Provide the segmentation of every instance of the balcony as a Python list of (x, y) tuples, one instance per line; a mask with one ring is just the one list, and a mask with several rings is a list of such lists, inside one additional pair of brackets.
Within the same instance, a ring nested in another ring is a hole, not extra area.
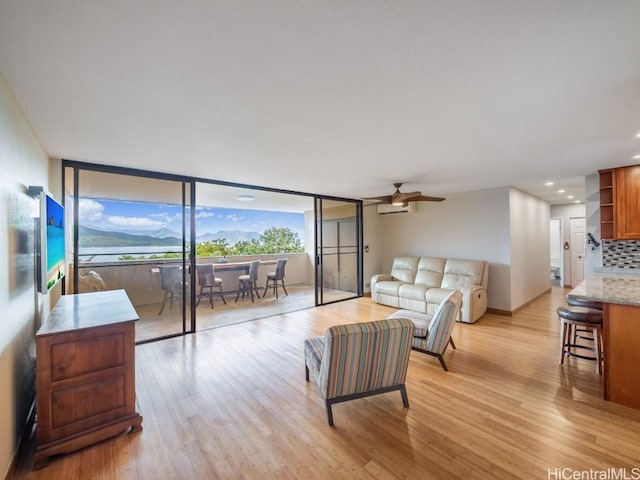
[[(228, 257), (228, 263), (249, 262), (256, 259), (269, 264), (259, 267), (257, 284), (262, 297), (267, 273), (275, 271), (275, 261), (280, 258), (287, 258), (285, 284), (289, 295), (285, 296), (281, 288), (277, 299), (270, 290), (265, 297), (252, 302), (249, 296), (235, 302), (238, 284), (237, 276), (244, 272), (238, 270), (226, 271), (218, 269), (215, 276), (222, 279), (223, 290), (227, 305), (216, 295), (213, 300), (213, 309), (208, 298), (204, 298), (196, 308), (196, 330), (204, 330), (311, 307), (315, 306), (314, 269), (312, 258), (306, 252), (282, 254)], [(181, 260), (152, 260), (114, 261), (110, 262), (85, 262), (80, 265), (79, 293), (101, 290), (122, 289), (126, 291), (140, 318), (136, 325), (136, 341), (143, 341), (183, 333), (182, 298), (175, 297), (172, 306), (168, 301), (160, 315), (164, 292), (161, 287), (161, 280), (157, 265), (182, 265)], [(353, 297), (355, 292), (337, 289), (340, 278), (329, 272), (325, 276), (324, 288), (325, 302)], [(191, 331), (189, 291), (187, 288), (186, 319), (184, 331)], [(197, 264), (209, 263), (220, 265), (220, 257), (197, 257)], [(73, 293), (73, 265), (70, 265), (67, 291)], [(353, 274), (342, 272), (343, 282)], [(196, 282), (196, 301), (199, 290)]]

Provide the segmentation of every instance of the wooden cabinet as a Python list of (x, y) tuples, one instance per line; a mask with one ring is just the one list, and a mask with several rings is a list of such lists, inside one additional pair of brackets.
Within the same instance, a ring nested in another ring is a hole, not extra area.
[(615, 238), (614, 227), (614, 171), (611, 169), (599, 171), (600, 195), (600, 213), (601, 239), (606, 240), (610, 240)]
[(614, 178), (615, 184), (615, 217), (616, 239), (640, 239), (640, 165), (635, 165), (616, 169)]
[(605, 240), (616, 239), (640, 239), (640, 165), (598, 171), (600, 175), (600, 210), (601, 238)]
[(613, 304), (605, 303), (603, 314), (604, 362), (604, 399), (640, 410), (640, 377), (637, 372), (640, 361), (640, 351), (638, 347), (640, 340), (640, 307), (631, 305)]
[(129, 428), (133, 431), (142, 430), (142, 418), (135, 410), (135, 322), (138, 317), (124, 290), (115, 290), (62, 296), (52, 311), (48, 319), (36, 334), (36, 449), (34, 457), (34, 469), (46, 466), (51, 455), (70, 452), (116, 435)]

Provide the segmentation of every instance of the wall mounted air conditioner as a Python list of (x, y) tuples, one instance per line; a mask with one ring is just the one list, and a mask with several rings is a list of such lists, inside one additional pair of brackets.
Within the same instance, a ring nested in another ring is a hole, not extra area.
[(410, 202), (405, 206), (395, 206), (391, 204), (381, 204), (376, 206), (378, 215), (384, 215), (400, 213), (408, 213), (415, 212), (415, 202)]

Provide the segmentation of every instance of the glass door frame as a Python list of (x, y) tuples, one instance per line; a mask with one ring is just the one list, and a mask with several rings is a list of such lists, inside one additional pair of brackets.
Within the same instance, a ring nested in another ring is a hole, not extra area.
[[(196, 332), (197, 326), (195, 304), (197, 294), (196, 289), (196, 189), (197, 183), (205, 183), (273, 192), (313, 198), (314, 204), (314, 271), (315, 307), (363, 296), (363, 204), (361, 200), (300, 192), (292, 190), (264, 187), (205, 178), (157, 172), (125, 167), (113, 166), (61, 159), (61, 175), (62, 191), (66, 192), (66, 176), (69, 170), (73, 175), (73, 192), (72, 196), (74, 221), (73, 232), (74, 291), (78, 291), (78, 254), (79, 226), (79, 172), (83, 170), (162, 180), (181, 182), (183, 223), (182, 236), (182, 255), (183, 279), (189, 278), (189, 287), (183, 282), (183, 298), (190, 298), (188, 321), (187, 320), (187, 302), (183, 302), (182, 311), (182, 332), (166, 335), (160, 337), (138, 341), (137, 344), (150, 342)], [(351, 297), (325, 302), (321, 282), (323, 276), (321, 246), (322, 248), (322, 211), (323, 201), (351, 203), (356, 209), (357, 247), (356, 256), (357, 292)], [(67, 197), (63, 192), (63, 205)]]
[[(195, 183), (193, 179), (177, 175), (160, 173), (121, 167), (117, 167), (67, 160), (63, 159), (61, 163), (62, 203), (66, 203), (66, 178), (70, 169), (72, 173), (73, 189), (72, 195), (73, 207), (73, 228), (72, 232), (73, 244), (73, 282), (72, 291), (79, 292), (79, 251), (78, 247), (80, 223), (79, 213), (80, 191), (80, 172), (84, 170), (93, 172), (178, 182), (181, 186), (182, 236), (182, 250), (181, 263), (183, 275), (182, 288), (182, 299), (190, 298), (190, 302), (181, 302), (182, 326), (181, 331), (148, 339), (136, 340), (137, 345), (195, 332), (195, 310), (193, 306), (195, 297), (195, 208), (190, 207), (195, 204)], [(187, 324), (187, 309), (189, 309), (189, 321)], [(189, 193), (189, 203), (187, 203), (187, 189)], [(189, 287), (185, 280), (189, 277)], [(187, 224), (189, 229), (189, 235), (187, 235)], [(187, 218), (187, 208), (189, 213)], [(66, 294), (65, 289), (62, 294)]]
[[(338, 199), (330, 197), (315, 196), (314, 205), (314, 241), (315, 245), (314, 254), (315, 305), (320, 306), (360, 297), (364, 296), (363, 285), (363, 203), (361, 200)], [(326, 255), (324, 251), (323, 228), (323, 200), (328, 200), (333, 202), (337, 201), (354, 204), (356, 211), (356, 272), (357, 276), (356, 283), (356, 291), (353, 296), (338, 299), (329, 301), (324, 301), (324, 258)]]

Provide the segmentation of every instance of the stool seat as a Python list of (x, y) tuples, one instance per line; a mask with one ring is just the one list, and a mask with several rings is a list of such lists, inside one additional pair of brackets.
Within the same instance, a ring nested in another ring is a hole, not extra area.
[(557, 313), (560, 318), (572, 321), (594, 324), (601, 324), (603, 315), (602, 311), (597, 309), (579, 306), (562, 306), (557, 308)]
[(577, 306), (590, 308), (599, 310), (603, 310), (603, 304), (602, 302), (586, 300), (577, 298), (568, 297), (567, 302), (569, 306)]

